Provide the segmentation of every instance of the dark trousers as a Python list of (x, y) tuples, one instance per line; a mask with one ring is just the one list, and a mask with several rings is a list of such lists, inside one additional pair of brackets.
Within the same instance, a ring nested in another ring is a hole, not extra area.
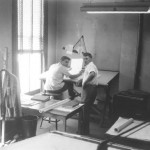
[(47, 93), (51, 93), (58, 94), (63, 92), (67, 90), (68, 90), (69, 95), (72, 99), (75, 95), (75, 90), (74, 92), (73, 82), (69, 80), (64, 80), (63, 82), (65, 83), (63, 87), (61, 89), (53, 91), (54, 90), (46, 90)]
[(97, 87), (94, 85), (87, 85), (83, 90), (82, 88), (82, 93), (81, 100), (84, 104), (83, 113), (83, 119), (82, 123), (83, 122), (82, 126), (83, 128), (81, 129), (83, 134), (85, 135), (89, 134), (90, 118), (90, 114), (92, 106), (96, 98), (97, 92)]
[(74, 88), (73, 84), (75, 84), (73, 82), (68, 80), (64, 80), (63, 82), (65, 83), (63, 88), (62, 89), (63, 91), (68, 90), (69, 96), (72, 98), (74, 98), (75, 94)]

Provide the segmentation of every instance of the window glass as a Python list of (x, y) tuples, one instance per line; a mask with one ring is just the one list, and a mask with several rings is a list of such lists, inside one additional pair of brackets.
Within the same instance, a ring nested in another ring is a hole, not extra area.
[(21, 88), (21, 92), (24, 93), (40, 89), (40, 82), (39, 77), (41, 73), (42, 68), (43, 52), (43, 34), (44, 20), (43, 13), (44, 9), (43, 0), (18, 0), (18, 55), (19, 71), (19, 75)]
[(39, 76), (41, 73), (41, 57), (39, 53), (34, 53), (30, 54), (20, 54), (18, 55), (19, 67), (20, 87), (21, 85), (21, 93), (25, 93), (31, 91), (36, 90), (40, 88), (40, 83)]

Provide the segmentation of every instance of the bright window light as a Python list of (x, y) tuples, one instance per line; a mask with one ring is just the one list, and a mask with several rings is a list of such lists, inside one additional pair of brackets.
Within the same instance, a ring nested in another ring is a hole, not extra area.
[(18, 2), (18, 53), (19, 74), (20, 83), (21, 93), (25, 93), (34, 92), (38, 91), (41, 87), (41, 83), (39, 79), (39, 77), (41, 73), (43, 65), (43, 57), (44, 29), (44, 0), (17, 0)]
[(33, 54), (20, 54), (18, 55), (19, 65), (19, 75), (20, 79), (21, 93), (24, 93), (35, 90), (40, 88), (40, 82), (39, 77), (41, 73), (41, 58), (40, 53), (35, 53)]
[(82, 69), (83, 63), (83, 59), (81, 58), (77, 58), (75, 59), (71, 59), (71, 63), (70, 67), (71, 67), (70, 73), (72, 74), (76, 74), (80, 72), (79, 71)]

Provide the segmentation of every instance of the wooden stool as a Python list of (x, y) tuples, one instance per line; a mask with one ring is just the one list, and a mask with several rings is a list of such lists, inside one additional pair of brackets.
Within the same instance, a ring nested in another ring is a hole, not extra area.
[[(42, 122), (41, 120), (40, 129), (42, 127), (43, 121), (48, 121), (49, 123), (54, 122), (56, 125), (56, 131), (58, 127), (58, 124), (57, 124), (60, 120), (55, 119), (53, 120), (52, 118), (46, 117), (42, 117)], [(43, 92), (43, 95), (53, 96), (53, 99), (60, 100), (64, 99), (63, 98), (63, 93), (57, 93), (59, 94), (53, 93), (49, 93)]]
[[(49, 93), (43, 92), (43, 95), (53, 96), (53, 99), (60, 100), (66, 99), (65, 98), (65, 92), (56, 94), (57, 93)], [(40, 129), (42, 126), (43, 121), (48, 121), (49, 123), (53, 122), (56, 123), (56, 129), (57, 131), (58, 124), (57, 123), (61, 120), (54, 119), (53, 121), (51, 118), (47, 117), (42, 117), (42, 122), (41, 120)], [(81, 97), (81, 94), (79, 93), (75, 90), (73, 91), (76, 93), (75, 97), (79, 97), (77, 96)]]
[(48, 121), (48, 123), (54, 122), (55, 123), (56, 131), (58, 127), (58, 124), (57, 124), (60, 120), (55, 119), (53, 120), (52, 118), (46, 117), (42, 117), (42, 122), (41, 120), (40, 129), (42, 127), (43, 121)]

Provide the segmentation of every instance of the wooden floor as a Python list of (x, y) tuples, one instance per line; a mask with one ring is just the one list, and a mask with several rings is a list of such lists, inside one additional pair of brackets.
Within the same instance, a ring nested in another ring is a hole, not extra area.
[[(106, 139), (108, 138), (106, 134), (105, 134), (106, 132), (110, 127), (113, 123), (110, 118), (106, 118), (105, 127), (101, 127), (100, 124), (101, 123), (97, 120), (95, 120), (91, 119), (90, 124), (90, 134), (88, 136), (93, 138), (102, 139), (100, 140)], [(53, 122), (50, 123), (46, 121), (43, 122), (42, 127), (40, 127), (41, 122), (41, 118), (39, 118), (38, 121), (36, 135), (38, 135), (46, 133), (51, 131), (55, 131), (56, 129), (55, 123)], [(66, 132), (76, 134), (78, 134), (78, 120), (74, 118), (74, 119), (72, 118), (67, 120), (67, 128)], [(145, 150), (149, 150), (150, 144), (145, 144), (144, 142), (144, 145), (140, 143), (133, 143), (133, 141), (119, 141), (120, 144), (120, 142), (124, 145), (132, 146), (132, 144), (134, 148), (136, 144), (136, 147), (137, 148), (143, 148), (143, 146)], [(63, 123), (64, 122), (60, 121), (58, 123), (58, 131), (63, 131)]]
[[(102, 127), (104, 128), (100, 127), (100, 126), (99, 122), (97, 122), (93, 120), (93, 122), (91, 119), (90, 126), (90, 132), (89, 136), (92, 137), (100, 139), (103, 139), (105, 135), (105, 133), (108, 129), (108, 127)], [(42, 127), (40, 129), (41, 119), (41, 118), (38, 120), (37, 129), (36, 135), (43, 134), (43, 133), (56, 130), (56, 127), (54, 122), (49, 123), (48, 121), (43, 121)], [(78, 134), (78, 120), (76, 119), (68, 119), (67, 122), (67, 131), (65, 132), (76, 134)], [(58, 129), (59, 131), (63, 131), (62, 125), (63, 127), (62, 121), (59, 121), (58, 124)]]

